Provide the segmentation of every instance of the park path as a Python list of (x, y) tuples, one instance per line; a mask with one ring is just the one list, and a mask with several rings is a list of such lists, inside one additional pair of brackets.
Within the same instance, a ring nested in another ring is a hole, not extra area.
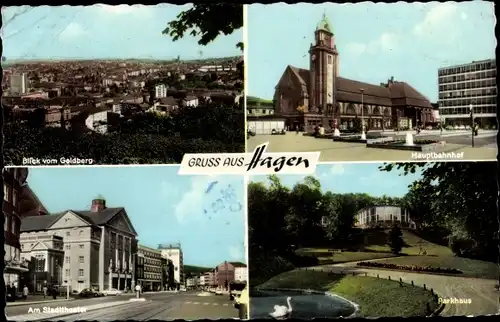
[[(471, 299), (471, 304), (447, 304), (441, 314), (444, 316), (475, 316), (496, 314), (500, 314), (500, 292), (494, 288), (499, 281), (489, 279), (471, 278), (453, 276), (439, 275), (390, 270), (356, 267), (358, 261), (343, 263), (311, 267), (307, 269), (328, 271), (347, 274), (351, 273), (364, 274), (374, 277), (378, 276), (385, 279), (399, 280), (401, 278), (403, 282), (408, 283), (414, 282), (414, 284), (421, 287), (425, 284), (428, 289), (433, 289), (438, 296), (444, 299)], [(376, 261), (380, 259), (366, 261)]]

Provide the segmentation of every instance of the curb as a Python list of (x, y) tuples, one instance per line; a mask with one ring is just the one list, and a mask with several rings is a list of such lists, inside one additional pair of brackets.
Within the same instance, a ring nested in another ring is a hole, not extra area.
[(71, 298), (71, 299), (50, 300), (37, 301), (29, 302), (7, 302), (6, 305), (8, 307), (12, 307), (26, 305), (32, 305), (48, 303), (61, 302), (68, 301), (72, 301), (76, 300), (75, 298)]
[(343, 297), (332, 292), (327, 292), (307, 289), (298, 289), (276, 288), (272, 289), (266, 288), (261, 288), (257, 290), (266, 291), (273, 291), (298, 292), (308, 294), (313, 294), (324, 295), (328, 297), (332, 297), (337, 298), (346, 302), (350, 304), (354, 307), (354, 313), (344, 318), (352, 318), (357, 317), (360, 311), (360, 307), (358, 304), (351, 301)]
[(439, 316), (440, 314), (444, 309), (445, 308), (445, 304), (441, 303), (434, 311), (435, 312), (433, 312), (429, 315), (427, 317)]

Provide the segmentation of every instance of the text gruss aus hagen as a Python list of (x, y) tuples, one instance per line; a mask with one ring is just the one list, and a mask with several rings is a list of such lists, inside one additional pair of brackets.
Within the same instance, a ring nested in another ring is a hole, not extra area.
[(265, 153), (268, 143), (264, 143), (256, 147), (253, 153), (210, 154), (185, 154), (181, 163), (179, 170), (179, 174), (192, 175), (204, 175), (225, 174), (246, 175), (244, 174), (261, 175), (266, 175), (275, 173), (286, 174), (313, 174), (319, 160), (320, 152), (302, 152), (280, 153)]

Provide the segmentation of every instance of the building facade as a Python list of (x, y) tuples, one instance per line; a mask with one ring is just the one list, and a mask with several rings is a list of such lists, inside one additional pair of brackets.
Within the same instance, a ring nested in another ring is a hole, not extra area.
[(431, 118), (431, 106), (429, 100), (406, 82), (395, 81), (392, 77), (385, 83), (378, 85), (369, 84), (340, 77), (339, 68), (339, 56), (331, 26), (327, 18), (323, 16), (315, 31), (315, 43), (310, 45), (309, 53), (310, 59), (309, 70), (288, 65), (276, 86), (274, 96), (275, 114), (286, 118), (288, 127), (292, 129), (298, 127), (308, 131), (318, 124), (328, 128), (352, 129), (355, 125), (355, 119), (359, 119), (367, 129), (380, 129), (413, 127), (419, 124), (425, 125)]
[(28, 77), (26, 73), (20, 73), (16, 74), (12, 74), (10, 77), (10, 89), (11, 93), (16, 94), (24, 94), (28, 93)]
[(210, 287), (215, 285), (215, 274), (212, 270), (212, 272), (206, 272), (202, 275), (200, 277), (200, 285)]
[[(225, 261), (216, 267), (214, 273), (214, 285), (220, 288), (228, 289), (229, 284), (238, 280), (236, 279), (237, 275), (236, 272), (237, 268), (244, 268), (246, 271), (246, 265), (242, 263), (238, 262), (229, 262)], [(247, 273), (242, 274), (242, 270), (238, 270), (238, 278), (244, 278)]]
[(183, 254), (182, 249), (180, 243), (176, 244), (160, 244), (157, 249), (160, 250), (162, 257), (171, 261), (173, 265), (174, 269), (174, 279), (176, 284), (180, 285), (184, 285), (184, 269)]
[(246, 265), (242, 263), (235, 263), (235, 279), (233, 279), (237, 282), (248, 282), (248, 272), (247, 265)]
[(166, 98), (167, 96), (167, 89), (166, 85), (162, 84), (159, 84), (155, 86), (155, 98), (157, 99), (162, 98)]
[(355, 227), (360, 228), (385, 227), (389, 227), (396, 223), (405, 228), (415, 229), (417, 224), (410, 218), (410, 214), (408, 210), (400, 207), (392, 206), (369, 206), (371, 207), (366, 207), (357, 212), (355, 216)]
[(36, 216), (24, 218), (20, 230), (26, 238), (38, 236), (42, 232), (62, 237), (64, 246), (64, 261), (62, 265), (63, 277), (63, 285), (68, 285), (72, 291), (80, 291), (85, 288), (92, 288), (102, 290), (113, 288), (122, 290), (134, 288), (135, 284), (133, 277), (134, 273), (133, 256), (137, 251), (136, 232), (124, 208), (107, 208), (105, 199), (93, 199), (91, 209), (82, 211), (68, 210), (59, 214), (44, 216)]
[(3, 206), (2, 210), (4, 218), (4, 249), (5, 253), (4, 258), (5, 267), (4, 272), (4, 280), (6, 285), (15, 286), (19, 291), (22, 286), (19, 282), (20, 275), (29, 271), (27, 263), (21, 261), (21, 256), (20, 233), (21, 227), (20, 202), (20, 197), (22, 192), (23, 186), (26, 182), (28, 175), (28, 168), (5, 168), (2, 173), (3, 177), (3, 187), (4, 191)]
[(200, 286), (200, 277), (198, 276), (192, 276), (194, 277), (187, 278), (186, 281), (186, 287), (191, 289), (196, 288)]
[(21, 249), (21, 261), (32, 262), (32, 271), (28, 274), (24, 274), (24, 280), (22, 284), (27, 285), (30, 290), (40, 292), (44, 286), (57, 285), (62, 285), (63, 281), (63, 276), (64, 246), (63, 237), (54, 235), (50, 232), (43, 231), (33, 234), (21, 233), (20, 239)]
[(470, 110), (470, 104), (474, 109), (474, 114), (475, 122), (479, 124), (482, 128), (497, 127), (496, 113), (497, 105), (496, 62), (495, 58), (490, 60), (476, 61), (471, 63), (440, 68), (438, 72), (439, 98), (439, 104), (440, 116), (444, 124), (449, 125), (471, 125)]
[(137, 281), (142, 287), (143, 291), (157, 291), (161, 290), (165, 287), (166, 281), (164, 281), (165, 262), (162, 259), (160, 250), (155, 249), (142, 245), (138, 245), (138, 255), (143, 258), (140, 260), (144, 262), (142, 263), (143, 269), (141, 276), (138, 276)]

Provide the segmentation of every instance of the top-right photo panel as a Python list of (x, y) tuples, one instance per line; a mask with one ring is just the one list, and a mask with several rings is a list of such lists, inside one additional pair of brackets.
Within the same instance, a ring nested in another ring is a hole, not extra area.
[(326, 3), (317, 5), (304, 3), (288, 5), (283, 3), (268, 5), (254, 4), (248, 6), (246, 57), (247, 69), (247, 151), (253, 151), (259, 144), (268, 143), (267, 152), (294, 152), (321, 151), (320, 162), (349, 161), (414, 161), (497, 160), (497, 95), (495, 50), (496, 46), (494, 5), (490, 2), (474, 1), (461, 3), (378, 3), (342, 4)]

